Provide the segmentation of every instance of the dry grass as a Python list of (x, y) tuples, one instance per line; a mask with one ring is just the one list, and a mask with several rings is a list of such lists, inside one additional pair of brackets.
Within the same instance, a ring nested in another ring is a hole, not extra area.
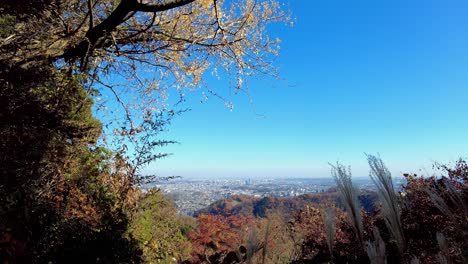
[(254, 258), (257, 253), (265, 247), (265, 242), (261, 241), (260, 236), (255, 228), (254, 230), (251, 230), (248, 236), (245, 247), (246, 247), (246, 258), (245, 263), (250, 264), (254, 263)]
[(333, 243), (335, 238), (336, 226), (336, 221), (335, 217), (336, 213), (334, 208), (326, 208), (322, 210), (322, 214), (324, 225), (325, 232), (326, 236), (326, 240), (330, 255), (332, 258), (333, 252)]
[(380, 233), (376, 227), (374, 227), (373, 230), (373, 241), (369, 241), (367, 242), (366, 251), (371, 263), (372, 264), (385, 264), (387, 263), (386, 256), (385, 244), (381, 236), (380, 237)]
[(447, 191), (447, 193), (453, 204), (454, 204), (463, 209), (463, 212), (465, 215), (468, 214), (468, 206), (461, 192), (462, 191), (457, 190), (457, 189), (451, 182), (447, 180), (448, 181), (444, 181), (444, 184)]
[[(457, 218), (456, 213), (450, 207), (445, 200), (441, 195), (439, 191), (434, 188), (429, 189), (425, 191), (429, 196), (433, 204), (444, 214), (453, 219)], [(458, 190), (448, 181), (444, 181), (445, 190), (447, 195), (453, 204), (457, 206), (457, 208), (461, 208), (463, 214), (467, 215), (468, 209), (466, 203), (464, 199)], [(453, 222), (457, 223), (456, 220)]]
[(450, 252), (448, 244), (446, 239), (444, 235), (443, 234), (438, 232), (436, 235), (436, 238), (441, 252), (436, 256), (440, 264), (441, 263), (451, 264), (450, 257)]
[(351, 174), (351, 170), (343, 165), (337, 162), (336, 165), (329, 164), (333, 167), (331, 172), (342, 198), (348, 218), (362, 249), (364, 250), (363, 235), (363, 226), (361, 212), (357, 192), (352, 183)]
[(390, 172), (383, 162), (380, 157), (369, 155), (367, 157), (369, 165), (371, 169), (370, 177), (376, 186), (379, 197), (382, 204), (382, 212), (387, 226), (396, 242), (401, 255), (403, 256), (406, 247), (400, 218), (401, 214), (401, 208), (399, 203), (398, 196), (395, 190)]
[[(433, 187), (426, 190), (426, 192), (434, 205), (437, 208), (445, 215), (451, 219), (451, 222), (458, 231), (466, 237), (467, 231), (462, 221), (460, 223), (460, 217), (466, 217), (468, 214), (468, 208), (462, 193), (446, 178), (443, 182), (445, 188), (439, 189)], [(436, 237), (440, 250), (436, 257), (439, 263), (452, 263), (450, 256), (451, 256), (449, 246), (446, 237), (441, 233), (437, 233)], [(465, 256), (460, 248), (455, 243), (451, 250), (455, 250), (462, 259), (464, 264), (466, 263)], [(448, 199), (444, 199), (445, 196)], [(451, 206), (447, 203), (451, 203)], [(462, 210), (455, 210), (460, 209)]]

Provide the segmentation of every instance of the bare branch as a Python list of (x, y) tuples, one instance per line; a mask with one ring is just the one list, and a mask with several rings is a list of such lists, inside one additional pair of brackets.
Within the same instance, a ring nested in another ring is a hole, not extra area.
[(97, 82), (106, 87), (110, 89), (110, 90), (113, 94), (121, 106), (124, 110), (126, 115), (127, 120), (130, 124), (130, 126), (133, 130), (134, 126), (131, 116), (130, 111), (129, 111), (127, 106), (124, 101), (120, 98), (119, 94), (115, 91), (114, 87), (111, 86), (104, 83), (97, 79), (96, 80)]
[(92, 29), (94, 27), (93, 22), (93, 6), (91, 1), (93, 0), (88, 0), (87, 2), (88, 6), (89, 18), (89, 29)]

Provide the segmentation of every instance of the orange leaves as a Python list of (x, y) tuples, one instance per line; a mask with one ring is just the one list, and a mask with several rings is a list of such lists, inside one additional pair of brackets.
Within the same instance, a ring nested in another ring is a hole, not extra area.
[(76, 218), (85, 220), (90, 226), (96, 227), (100, 219), (100, 214), (96, 210), (95, 206), (96, 206), (94, 202), (82, 192), (78, 189), (72, 187), (69, 192), (67, 199), (69, 201), (65, 212), (64, 213), (64, 219), (71, 219)]
[(251, 224), (255, 221), (251, 218), (235, 216), (224, 217), (217, 215), (213, 215), (201, 215), (197, 218), (198, 226), (196, 230), (189, 233), (189, 238), (192, 242), (193, 250), (192, 256), (194, 261), (202, 261), (215, 254), (225, 254), (236, 249), (241, 245), (243, 232)]
[(232, 250), (233, 249), (231, 245), (237, 244), (237, 236), (235, 230), (231, 228), (231, 221), (238, 217), (233, 217), (225, 218), (220, 216), (210, 215), (202, 215), (198, 217), (198, 229), (196, 232), (192, 232), (188, 235), (192, 240), (199, 244), (199, 246), (203, 247), (203, 251), (205, 251), (205, 247), (211, 248), (216, 251)]

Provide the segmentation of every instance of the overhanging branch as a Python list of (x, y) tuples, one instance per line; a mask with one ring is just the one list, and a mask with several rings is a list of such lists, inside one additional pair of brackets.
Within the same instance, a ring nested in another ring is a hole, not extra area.
[(85, 38), (76, 45), (66, 50), (62, 56), (67, 60), (74, 60), (78, 58), (82, 58), (88, 56), (88, 52), (98, 48), (102, 48), (106, 45), (106, 41), (108, 34), (117, 28), (120, 24), (124, 22), (130, 12), (160, 12), (183, 6), (195, 1), (196, 0), (171, 0), (163, 3), (151, 4), (145, 4), (138, 1), (140, 0), (122, 0), (119, 4), (109, 16), (96, 26), (89, 29), (85, 36)]
[(195, 1), (196, 0), (172, 0), (163, 3), (151, 4), (138, 3), (133, 7), (133, 11), (150, 12), (159, 12), (164, 11), (183, 6)]

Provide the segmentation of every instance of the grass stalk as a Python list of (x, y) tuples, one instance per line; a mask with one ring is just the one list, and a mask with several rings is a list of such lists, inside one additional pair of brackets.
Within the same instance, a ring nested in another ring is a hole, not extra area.
[(333, 245), (335, 237), (336, 229), (336, 222), (335, 215), (336, 213), (334, 208), (326, 208), (322, 210), (322, 214), (324, 225), (325, 232), (326, 236), (327, 245), (329, 250), (330, 256), (332, 259), (333, 253)]
[(368, 162), (371, 169), (370, 176), (377, 189), (378, 196), (382, 204), (382, 212), (387, 226), (396, 242), (401, 256), (403, 256), (405, 251), (406, 246), (400, 216), (401, 218), (401, 208), (399, 203), (398, 196), (395, 190), (390, 172), (380, 157), (378, 157), (371, 155), (367, 155)]
[(371, 263), (372, 264), (386, 264), (387, 262), (386, 257), (386, 253), (385, 244), (380, 234), (379, 230), (375, 227), (373, 229), (373, 240), (367, 242), (366, 251)]
[(365, 250), (364, 246), (363, 237), (363, 226), (361, 212), (357, 192), (352, 183), (351, 174), (351, 169), (337, 162), (336, 166), (331, 164), (332, 168), (331, 172), (342, 198), (348, 218), (357, 238), (362, 250)]

